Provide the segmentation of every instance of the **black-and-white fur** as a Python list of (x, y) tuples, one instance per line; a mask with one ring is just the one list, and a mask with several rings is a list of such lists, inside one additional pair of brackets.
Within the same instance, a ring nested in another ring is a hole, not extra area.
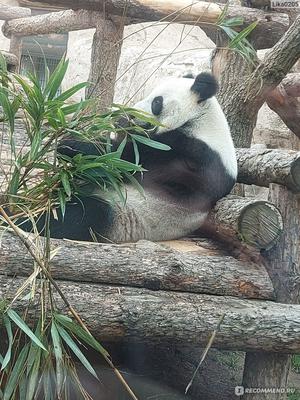
[[(97, 191), (91, 196), (69, 202), (64, 219), (59, 214), (59, 220), (51, 220), (51, 237), (66, 238), (78, 240), (92, 240), (91, 230), (99, 241), (110, 241), (114, 242), (135, 241), (141, 239), (156, 240), (168, 240), (178, 238), (188, 234), (200, 227), (209, 211), (216, 201), (229, 193), (235, 182), (237, 174), (237, 166), (234, 148), (229, 128), (223, 112), (215, 96), (218, 86), (213, 76), (207, 73), (201, 73), (193, 80), (189, 78), (169, 78), (151, 92), (149, 96), (135, 105), (136, 108), (154, 115), (162, 125), (151, 135), (154, 140), (167, 144), (171, 147), (171, 151), (162, 151), (142, 145), (139, 146), (140, 161), (146, 171), (140, 179), (145, 193), (143, 197), (132, 185), (126, 185), (127, 201), (125, 207), (117, 198), (113, 206), (99, 198)], [(91, 154), (98, 153), (95, 146), (70, 141), (60, 146), (60, 151), (70, 155), (80, 152)], [(134, 152), (130, 143), (124, 150), (124, 159), (134, 162)]]

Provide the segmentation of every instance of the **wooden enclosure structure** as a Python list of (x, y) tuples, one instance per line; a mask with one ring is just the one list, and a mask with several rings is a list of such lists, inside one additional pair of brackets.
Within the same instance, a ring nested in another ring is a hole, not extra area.
[[(212, 245), (195, 239), (159, 244), (146, 242), (124, 245), (81, 244), (59, 241), (60, 252), (52, 259), (53, 277), (59, 279), (60, 285), (98, 339), (129, 340), (133, 337), (141, 341), (156, 341), (160, 344), (188, 342), (193, 345), (205, 346), (212, 332), (218, 325), (220, 318), (224, 316), (213, 345), (219, 348), (247, 351), (243, 382), (246, 387), (285, 387), (288, 373), (289, 353), (300, 353), (300, 316), (299, 293), (300, 284), (299, 247), (300, 221), (298, 198), (300, 191), (300, 153), (292, 150), (246, 149), (251, 140), (249, 124), (248, 136), (236, 141), (241, 148), (237, 149), (240, 183), (270, 187), (270, 203), (233, 195), (219, 201), (210, 215), (206, 229), (213, 236), (230, 247), (230, 251), (219, 245)], [(140, 21), (161, 20), (199, 25), (215, 42), (217, 37), (215, 23), (222, 12), (223, 4), (199, 2), (192, 5), (186, 0), (170, 2), (142, 0), (132, 2), (109, 0), (105, 2), (98, 0), (52, 0), (51, 6), (71, 8), (37, 16), (30, 16), (30, 9), (0, 6), (0, 19), (4, 19), (3, 33), (11, 39), (10, 53), (4, 54), (12, 68), (17, 68), (20, 55), (20, 43), (23, 36), (65, 32), (81, 29), (96, 28), (93, 44), (90, 80), (93, 84), (86, 95), (97, 98), (100, 111), (111, 104), (120, 53), (124, 25)], [(245, 26), (257, 19), (259, 23), (250, 38), (256, 49), (274, 47), (277, 57), (280, 51), (277, 42), (283, 46), (289, 35), (300, 42), (300, 18), (291, 28), (289, 15), (236, 6), (229, 6), (229, 17), (244, 16)], [(2, 240), (0, 260), (0, 297), (14, 292), (31, 270), (32, 261), (26, 250), (13, 234), (6, 234)], [(274, 89), (300, 55), (300, 43), (294, 49), (280, 74), (271, 78)], [(220, 56), (225, 68), (233, 60), (223, 53), (216, 55), (214, 62), (215, 73), (220, 75)], [(230, 121), (232, 109), (224, 101), (224, 108)], [(27, 1), (29, 5), (47, 4), (47, 1)], [(259, 96), (256, 113), (267, 95)], [(254, 394), (248, 397), (246, 393), (243, 399), (263, 399)], [(260, 70), (264, 80), (268, 78), (261, 63)], [(276, 64), (271, 55), (268, 60), (272, 68)], [(272, 395), (272, 399), (282, 399), (280, 395)], [(4, 144), (1, 152), (7, 151)], [(12, 282), (10, 276), (17, 276)], [(92, 260), (87, 268), (87, 260)]]

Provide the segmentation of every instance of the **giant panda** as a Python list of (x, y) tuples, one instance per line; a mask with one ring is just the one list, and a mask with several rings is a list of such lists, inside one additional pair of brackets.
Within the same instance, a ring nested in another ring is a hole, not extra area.
[[(163, 151), (143, 145), (139, 145), (140, 161), (146, 171), (138, 178), (144, 190), (143, 195), (131, 184), (126, 185), (126, 205), (120, 201), (108, 202), (95, 190), (88, 197), (74, 198), (67, 204), (64, 219), (57, 208), (58, 219), (51, 216), (50, 229), (51, 237), (87, 241), (96, 240), (102, 242), (125, 242), (143, 239), (157, 241), (176, 239), (191, 233), (200, 227), (210, 210), (217, 201), (231, 191), (237, 176), (237, 164), (234, 146), (226, 118), (215, 96), (218, 89), (218, 83), (210, 73), (203, 72), (194, 78), (167, 78), (146, 97), (135, 105), (136, 109), (149, 113), (158, 120), (159, 125), (150, 135), (152, 139), (171, 146), (169, 151)], [(97, 148), (94, 144), (78, 142), (71, 139), (67, 139), (60, 144), (58, 151), (71, 157), (78, 153), (89, 154), (97, 154)], [(134, 162), (134, 152), (129, 142), (123, 152), (123, 159)], [(39, 218), (40, 227), (44, 218)]]

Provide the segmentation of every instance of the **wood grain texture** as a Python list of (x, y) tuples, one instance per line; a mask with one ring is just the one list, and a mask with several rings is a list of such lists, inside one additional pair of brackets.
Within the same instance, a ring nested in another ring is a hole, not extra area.
[[(72, 282), (59, 281), (59, 286), (75, 309), (84, 319), (92, 333), (101, 341), (119, 340), (158, 343), (164, 345), (183, 342), (188, 343), (193, 343), (200, 346), (206, 345), (209, 338), (224, 313), (225, 317), (214, 342), (215, 347), (229, 349), (255, 351), (255, 350), (298, 353), (300, 349), (300, 306), (280, 304), (271, 301), (245, 300), (227, 296), (216, 296), (201, 294), (159, 291), (151, 291), (147, 289)], [(11, 278), (0, 275), (0, 298), (11, 299), (20, 285), (24, 282), (24, 278)], [(33, 303), (28, 312), (28, 319), (33, 320), (37, 314)], [(19, 311), (24, 310), (24, 299), (14, 303), (14, 308)], [(58, 308), (62, 313), (67, 311), (56, 295), (55, 300)]]
[(121, 49), (123, 34), (123, 25), (109, 20), (100, 19), (97, 23), (92, 45), (91, 66), (88, 80), (91, 84), (86, 88), (86, 98), (94, 98), (97, 112), (106, 112), (108, 107), (110, 107), (113, 102), (114, 94), (114, 90)]
[[(51, 269), (53, 277), (58, 279), (126, 286), (143, 287), (155, 290), (180, 291), (265, 299), (273, 299), (273, 287), (263, 266), (244, 261), (239, 261), (230, 256), (218, 255), (204, 255), (202, 249), (201, 254), (195, 253), (182, 253), (165, 246), (145, 241), (141, 241), (134, 244), (126, 244), (120, 245), (76, 242), (59, 240), (53, 240), (51, 244), (59, 249), (51, 262)], [(3, 235), (1, 242), (0, 267), (0, 275), (15, 275), (28, 276), (32, 270), (32, 259), (18, 238), (8, 232)]]
[(21, 36), (25, 36), (56, 33), (62, 33), (77, 30), (93, 28), (103, 19), (103, 14), (96, 11), (76, 10), (78, 11), (70, 10), (61, 11), (39, 15), (8, 21), (2, 26), (2, 32), (7, 37), (11, 37), (12, 35)]
[(221, 89), (218, 96), (221, 105), (227, 118), (236, 147), (244, 148), (250, 147), (253, 132), (256, 122), (258, 112), (266, 99), (267, 95), (277, 87), (300, 57), (300, 15), (298, 15), (293, 23), (288, 30), (266, 55), (263, 61), (259, 62), (255, 60), (257, 66), (251, 68), (247, 62), (239, 55), (227, 49), (218, 49), (215, 53), (213, 59), (213, 71), (219, 79)]
[(5, 5), (1, 3), (0, 8), (0, 20), (8, 20), (20, 18), (27, 17), (31, 15), (31, 10), (30, 8), (20, 7)]
[(275, 112), (276, 112), (289, 129), (300, 139), (300, 73), (292, 73), (287, 75), (287, 77), (268, 95), (266, 100), (269, 107)]
[[(125, 17), (127, 24), (145, 21), (155, 21), (160, 20), (197, 25), (201, 26), (213, 40), (217, 28), (207, 25), (216, 23), (225, 5), (202, 1), (192, 2), (188, 0), (179, 0), (175, 1), (167, 0), (107, 0), (104, 2), (100, 0), (53, 0), (43, 1), (39, 0), (30, 2), (30, 4), (45, 5), (70, 8), (74, 10), (86, 9), (105, 13), (106, 18), (110, 18), (113, 15)], [(252, 35), (252, 41), (257, 44), (257, 48), (270, 48), (277, 42), (288, 28), (289, 24), (289, 19), (287, 15), (283, 13), (265, 13), (263, 10), (249, 9), (235, 5), (228, 8), (228, 18), (243, 17), (243, 26), (239, 27), (241, 29), (258, 20), (256, 31)], [(273, 34), (265, 34), (271, 32)]]
[(299, 194), (300, 188), (300, 152), (282, 149), (259, 149), (255, 148), (245, 149), (236, 149), (236, 151), (238, 162), (238, 180), (240, 183), (251, 184), (268, 187), (272, 183), (277, 183), (285, 186), (294, 192)]
[(204, 229), (213, 234), (224, 241), (241, 242), (259, 249), (267, 249), (273, 247), (281, 235), (283, 228), (282, 218), (278, 209), (271, 203), (264, 201), (259, 201), (254, 198), (247, 198), (233, 195), (229, 195), (218, 201), (210, 213)]

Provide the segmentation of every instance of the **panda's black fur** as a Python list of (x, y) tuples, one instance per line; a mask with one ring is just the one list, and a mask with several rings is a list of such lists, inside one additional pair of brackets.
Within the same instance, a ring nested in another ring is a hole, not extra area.
[[(202, 73), (197, 76), (193, 83), (190, 79), (188, 101), (195, 94), (195, 104), (191, 103), (196, 111), (197, 125), (194, 125), (194, 119), (188, 120), (176, 128), (152, 134), (152, 138), (171, 147), (170, 151), (163, 151), (139, 144), (140, 163), (147, 170), (138, 178), (145, 191), (145, 200), (138, 198), (139, 194), (129, 185), (128, 204), (124, 207), (103, 201), (97, 196), (74, 198), (67, 204), (65, 215), (63, 219), (58, 209), (58, 221), (52, 217), (50, 227), (52, 237), (87, 241), (96, 236), (98, 241), (113, 241), (118, 242), (141, 239), (158, 240), (172, 239), (191, 232), (200, 225), (216, 201), (230, 192), (236, 180), (235, 165), (236, 161), (234, 156), (230, 155), (231, 171), (223, 163), (224, 155), (213, 148), (205, 140), (201, 140), (201, 112), (206, 112), (206, 119), (209, 118), (210, 106), (206, 101), (214, 96), (219, 86), (213, 76), (207, 73)], [(78, 153), (94, 155), (98, 154), (97, 145), (75, 141), (67, 138), (59, 147), (58, 152), (72, 157)], [(155, 96), (147, 102), (153, 115), (159, 116), (167, 105), (167, 99), (162, 96)], [(134, 162), (135, 156), (132, 144), (128, 143), (123, 152), (122, 158)], [(232, 154), (231, 137), (227, 137), (228, 126), (224, 126), (230, 154)], [(44, 221), (43, 215), (38, 224), (41, 231)], [(220, 128), (216, 125), (216, 136), (223, 123), (221, 118)], [(199, 125), (200, 132), (192, 132)], [(216, 107), (215, 99), (211, 107)], [(185, 94), (184, 87), (181, 92)], [(214, 123), (208, 119), (209, 124)], [(172, 100), (173, 93), (170, 89)]]

